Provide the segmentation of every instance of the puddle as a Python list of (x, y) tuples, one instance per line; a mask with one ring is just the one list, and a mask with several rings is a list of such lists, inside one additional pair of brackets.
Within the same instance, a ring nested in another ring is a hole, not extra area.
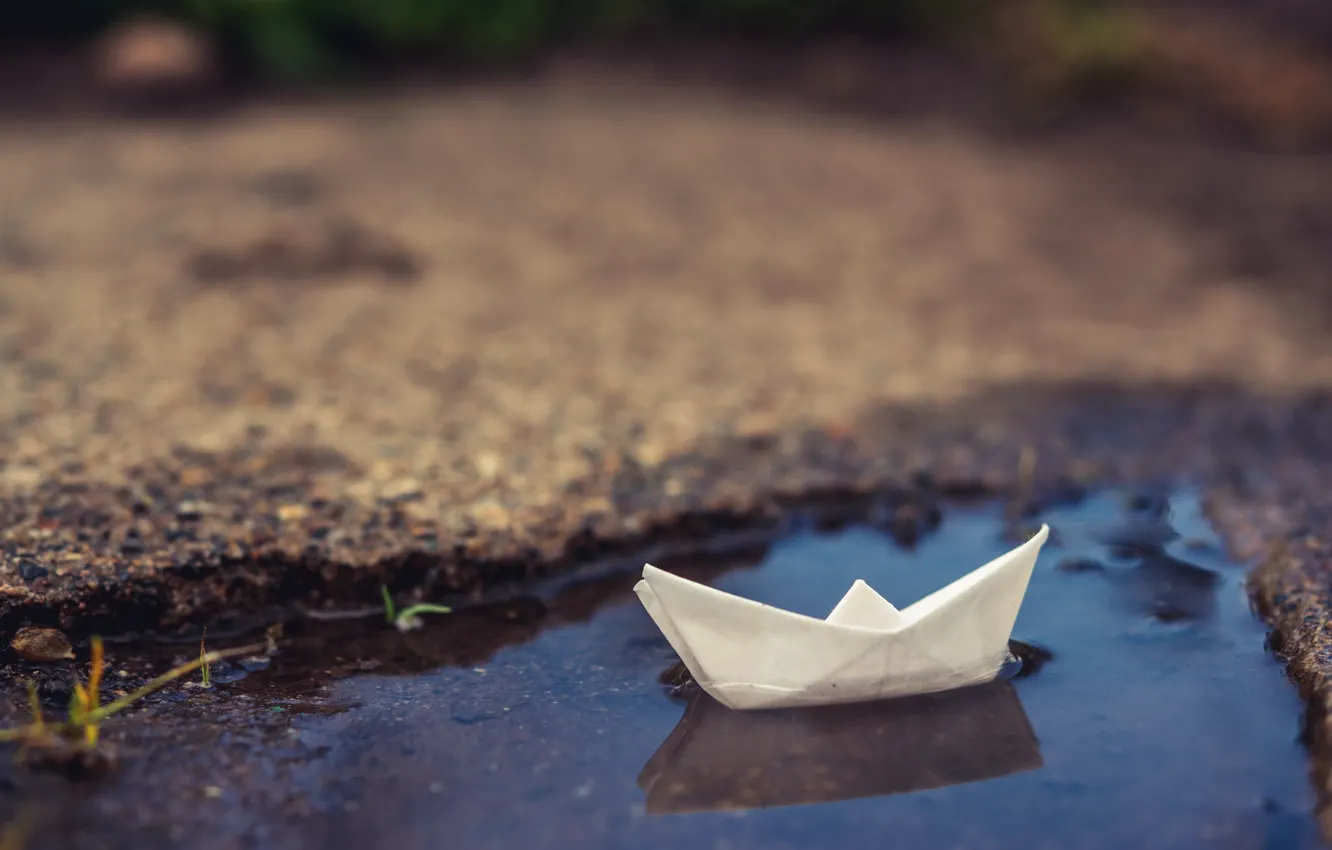
[[(886, 703), (740, 714), (659, 680), (677, 659), (631, 592), (633, 573), (582, 581), (543, 599), (519, 600), (434, 620), (424, 629), (400, 635), (379, 622), (306, 624), (288, 631), (293, 643), (269, 667), (236, 674), (207, 699), (251, 707), (268, 719), (263, 734), (216, 731), (169, 747), (148, 737), (108, 796), (185, 800), (192, 826), (183, 834), (164, 801), (153, 811), (99, 808), (108, 823), (137, 816), (139, 844), (210, 833), (225, 846), (299, 846), (513, 848), (808, 848), (865, 846), (1003, 848), (1316, 848), (1306, 757), (1298, 741), (1300, 706), (1242, 592), (1243, 567), (1228, 562), (1191, 496), (1131, 499), (1108, 492), (1043, 514), (1055, 533), (1039, 560), (1014, 636), (1035, 646), (1017, 677), (980, 688)], [(658, 564), (733, 593), (823, 617), (857, 577), (903, 607), (1010, 548), (999, 509), (951, 507), (938, 530), (907, 551), (876, 530), (859, 526), (831, 534), (799, 529), (771, 548), (756, 566), (714, 561)], [(182, 779), (180, 767), (221, 740), (234, 749), (234, 759)], [(72, 806), (90, 808), (97, 796), (82, 792)]]

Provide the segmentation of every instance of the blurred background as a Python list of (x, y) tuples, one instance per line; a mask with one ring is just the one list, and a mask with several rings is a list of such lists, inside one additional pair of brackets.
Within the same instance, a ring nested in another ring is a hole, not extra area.
[[(54, 0), (37, 4), (15, 0), (4, 5), (3, 36), (14, 88), (31, 93), (40, 82), (84, 80), (114, 90), (201, 87), (221, 81), (340, 84), (384, 78), (389, 72), (529, 68), (570, 49), (649, 55), (668, 44), (680, 47), (759, 45), (792, 53), (817, 45), (871, 53), (928, 46), (949, 51), (951, 63), (983, 68), (1029, 97), (1085, 96), (1129, 89), (1169, 92), (1265, 136), (1304, 138), (1324, 128), (1330, 110), (1326, 74), (1332, 15), (1318, 0), (1272, 0), (1260, 3), (1189, 0), (710, 0), (130, 0)], [(851, 84), (824, 68), (824, 87)]]
[[(529, 528), (563, 541), (548, 512), (599, 512), (605, 496), (579, 485), (622, 451), (652, 469), (733, 431), (761, 440), (811, 427), (847, 435), (887, 404), (925, 405), (1021, 384), (1239, 382), (1270, 390), (1326, 385), (1332, 365), (1323, 319), (1332, 253), (1332, 5), (1314, 0), (1160, 2), (1100, 0), (48, 0), (0, 6), (0, 349), (9, 367), (0, 372), (0, 486), (17, 492), (72, 476), (115, 482), (153, 468), (190, 500), (205, 457), (299, 463), (328, 492), (370, 504), (407, 492), (415, 518), (444, 528)], [(677, 482), (664, 497), (687, 503), (693, 485)], [(245, 488), (213, 501), (247, 505)]]

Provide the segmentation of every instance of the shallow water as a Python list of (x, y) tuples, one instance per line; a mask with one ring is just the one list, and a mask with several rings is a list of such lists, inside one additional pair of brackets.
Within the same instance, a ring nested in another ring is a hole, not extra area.
[[(815, 715), (732, 714), (701, 697), (688, 706), (669, 697), (657, 678), (676, 658), (633, 596), (626, 594), (587, 621), (546, 630), (529, 643), (500, 651), (483, 664), (404, 677), (361, 676), (338, 683), (332, 697), (361, 707), (337, 716), (296, 722), (306, 742), (330, 749), (302, 783), (353, 783), (356, 793), (322, 786), (320, 796), (358, 797), (356, 807), (320, 820), (327, 836), (367, 842), (391, 833), (396, 847), (818, 847), (878, 845), (910, 847), (1316, 847), (1304, 751), (1298, 743), (1300, 704), (1264, 643), (1242, 590), (1242, 569), (1224, 558), (1194, 499), (1184, 495), (1127, 509), (1124, 495), (1111, 493), (1045, 514), (1057, 537), (1041, 557), (1014, 635), (1050, 649), (1055, 657), (1034, 673), (997, 686), (911, 703), (864, 706)], [(873, 529), (855, 528), (834, 534), (796, 533), (775, 546), (758, 567), (724, 572), (713, 584), (726, 590), (809, 614), (824, 615), (857, 576), (903, 606), (1009, 548), (997, 509), (954, 509), (937, 532), (907, 552)], [(687, 710), (692, 728), (671, 737)]]
[[(239, 760), (258, 766), (246, 781), (223, 771), (192, 817), (231, 825), (226, 846), (330, 846), (416, 848), (793, 848), (877, 846), (913, 848), (1297, 848), (1317, 846), (1298, 702), (1245, 601), (1242, 567), (1227, 561), (1192, 496), (1130, 500), (1109, 492), (1044, 514), (1055, 533), (1041, 556), (1014, 634), (1053, 653), (1040, 668), (984, 688), (904, 701), (800, 711), (736, 713), (699, 696), (682, 700), (658, 680), (677, 658), (630, 591), (632, 574), (573, 584), (550, 597), (444, 618), (406, 636), (372, 624), (319, 646), (314, 656), (338, 668), (312, 677), (299, 650), (278, 655), (270, 668), (223, 687), (216, 699), (263, 701), (280, 721), (279, 737), (247, 737)], [(952, 507), (938, 530), (908, 552), (868, 526), (828, 534), (798, 529), (773, 546), (756, 566), (677, 561), (658, 564), (745, 596), (823, 617), (858, 576), (901, 607), (1012, 547), (998, 508)], [(173, 755), (159, 751), (123, 782), (162, 782)]]

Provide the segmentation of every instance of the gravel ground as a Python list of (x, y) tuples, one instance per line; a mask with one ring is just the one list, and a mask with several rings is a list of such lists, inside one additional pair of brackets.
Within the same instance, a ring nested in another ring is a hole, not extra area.
[(595, 556), (771, 517), (784, 499), (909, 488), (992, 489), (1039, 500), (1099, 482), (1185, 476), (1203, 484), (1220, 528), (1241, 557), (1266, 558), (1254, 586), (1314, 707), (1309, 730), (1321, 765), (1328, 765), (1327, 497), (1320, 486), (1332, 466), (1332, 359), (1326, 271), (1332, 261), (1332, 173), (1326, 153), (1270, 154), (1106, 120), (1038, 134), (903, 104), (873, 116), (573, 71), (543, 79), (327, 102), (248, 105), (220, 120), (65, 118), (0, 124), (0, 522), (0, 627), (55, 623), (79, 634), (242, 622), (284, 606), (376, 605), (380, 581), (430, 597), (474, 594)]

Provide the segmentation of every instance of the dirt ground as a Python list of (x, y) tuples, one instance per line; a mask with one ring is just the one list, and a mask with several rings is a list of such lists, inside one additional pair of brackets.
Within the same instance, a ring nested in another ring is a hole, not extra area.
[(1220, 529), (1241, 558), (1268, 558), (1255, 586), (1314, 708), (1310, 740), (1327, 764), (1326, 542), (1332, 530), (1322, 485), (1332, 467), (1332, 317), (1332, 157), (1320, 151), (1276, 152), (1107, 114), (1037, 131), (977, 110), (969, 94), (931, 97), (933, 72), (909, 63), (895, 69), (871, 110), (710, 89), (570, 63), (536, 79), (236, 107), (223, 115), (187, 118), (13, 117), (0, 130), (0, 536), (0, 624), (58, 624), (76, 634), (240, 625), (290, 607), (377, 605), (379, 583), (434, 599), (471, 594), (648, 542), (768, 519), (789, 499), (890, 489), (995, 489), (1035, 500), (1103, 481), (1188, 477), (1204, 486)]

